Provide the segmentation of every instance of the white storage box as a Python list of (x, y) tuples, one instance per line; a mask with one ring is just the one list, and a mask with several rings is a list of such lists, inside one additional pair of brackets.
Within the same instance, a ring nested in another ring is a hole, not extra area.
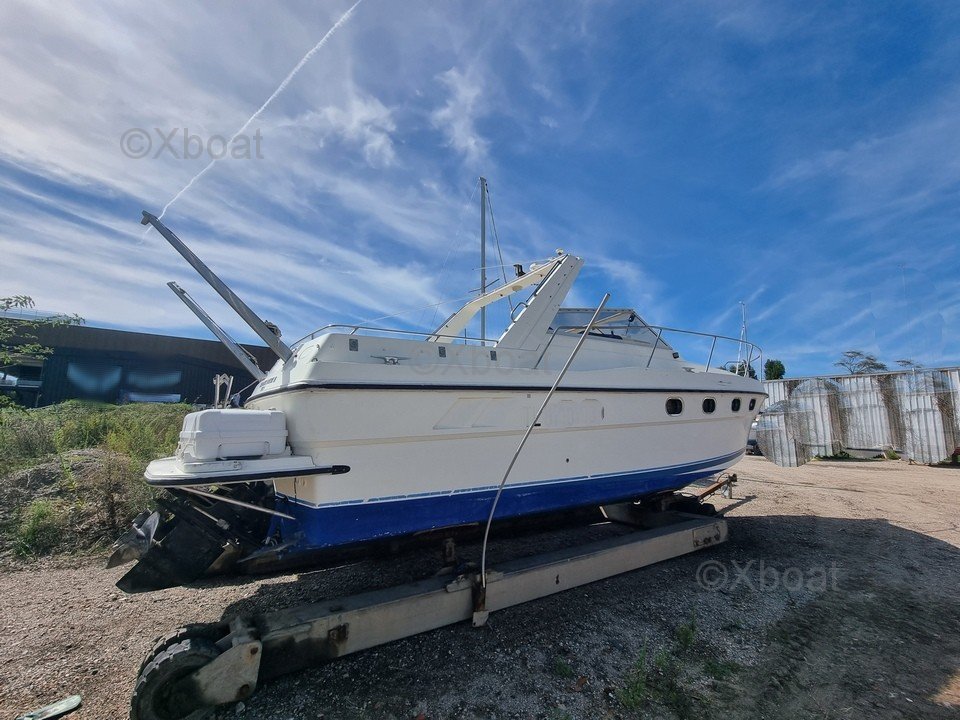
[(184, 463), (241, 458), (257, 458), (269, 455), (277, 455), (285, 451), (287, 433), (284, 413), (280, 411), (266, 411), (235, 409), (214, 409), (190, 413), (185, 417), (176, 455)]

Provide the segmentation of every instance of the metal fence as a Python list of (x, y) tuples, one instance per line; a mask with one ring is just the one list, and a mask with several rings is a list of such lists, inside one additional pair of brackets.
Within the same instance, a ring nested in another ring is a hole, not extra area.
[[(783, 418), (776, 421), (796, 444), (796, 453), (806, 457), (835, 455), (842, 450), (858, 452), (877, 452), (892, 449), (917, 462), (935, 463), (951, 456), (960, 445), (960, 368), (948, 368), (907, 370), (898, 372), (775, 380), (764, 382), (769, 397), (765, 406), (771, 414)], [(770, 418), (771, 431), (776, 423)]]

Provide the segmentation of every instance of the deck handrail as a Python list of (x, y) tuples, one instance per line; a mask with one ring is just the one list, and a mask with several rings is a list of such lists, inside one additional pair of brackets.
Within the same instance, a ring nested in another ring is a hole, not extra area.
[[(736, 374), (746, 376), (754, 361), (762, 360), (762, 349), (755, 344), (743, 339), (717, 334), (670, 327), (644, 324), (645, 325), (601, 325), (594, 329), (594, 336), (603, 337), (601, 331), (632, 330), (644, 330), (656, 331), (656, 338), (652, 346), (650, 355), (647, 360), (646, 367), (650, 366), (656, 351), (662, 343), (664, 347), (671, 348), (663, 338), (663, 333), (673, 333), (708, 338), (712, 340), (711, 348), (707, 361), (704, 366), (704, 371), (708, 371), (712, 365), (713, 358), (718, 340), (728, 341), (739, 346), (743, 372), (738, 365)], [(582, 330), (584, 326), (561, 326), (550, 330), (554, 335), (563, 330)], [(639, 344), (648, 345), (628, 338), (617, 338), (621, 342), (631, 342)], [(722, 369), (723, 364), (735, 363), (738, 361), (729, 361), (716, 366)]]
[[(664, 333), (672, 333), (712, 339), (711, 349), (704, 367), (704, 373), (711, 368), (718, 340), (728, 341), (739, 346), (741, 359), (734, 374), (746, 376), (755, 361), (762, 361), (762, 349), (755, 344), (743, 339), (717, 334), (670, 327), (644, 324), (645, 325), (599, 325), (592, 334), (600, 339), (604, 336), (598, 330), (608, 331), (645, 329), (656, 333), (656, 339), (653, 344), (645, 367), (649, 368), (655, 354), (662, 344), (666, 348), (671, 348), (663, 338)], [(295, 350), (304, 343), (321, 335), (339, 329), (345, 330), (349, 336), (364, 331), (419, 337), (424, 339), (435, 338), (472, 342), (484, 346), (494, 340), (460, 335), (455, 336), (439, 334), (435, 332), (411, 330), (402, 330), (370, 326), (337, 323), (324, 326), (314, 331), (295, 342), (291, 347)], [(584, 330), (582, 325), (551, 327), (548, 347), (561, 331)], [(617, 338), (617, 342), (627, 342), (636, 344), (649, 345), (629, 338)], [(721, 369), (724, 364), (736, 363), (736, 360), (714, 366)]]

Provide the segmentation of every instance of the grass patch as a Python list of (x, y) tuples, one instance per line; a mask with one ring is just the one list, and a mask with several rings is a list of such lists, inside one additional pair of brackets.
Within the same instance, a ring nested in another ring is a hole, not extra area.
[(5, 469), (28, 465), (32, 461), (52, 454), (57, 450), (54, 437), (57, 427), (54, 416), (48, 413), (37, 413), (17, 408), (0, 408), (0, 469)]
[(833, 461), (854, 460), (850, 454), (845, 451), (841, 450), (835, 454), (823, 456), (819, 455), (815, 456), (815, 459), (823, 461)]
[(620, 702), (624, 707), (630, 710), (639, 710), (645, 706), (650, 698), (647, 678), (648, 672), (646, 665), (646, 645), (644, 645), (639, 658), (625, 679), (624, 687), (618, 691), (617, 695)]
[(681, 718), (689, 717), (692, 709), (692, 702), (689, 694), (680, 684), (681, 666), (676, 656), (668, 650), (663, 649), (655, 656), (652, 673), (648, 678), (652, 699), (669, 708)]
[(683, 688), (680, 681), (683, 667), (671, 649), (663, 648), (657, 652), (649, 666), (646, 661), (646, 648), (644, 648), (639, 659), (626, 677), (624, 686), (618, 693), (618, 699), (625, 709), (633, 711), (641, 711), (653, 702), (667, 708), (680, 718), (689, 718), (694, 708), (690, 692)]
[(60, 503), (50, 500), (40, 499), (32, 502), (24, 511), (15, 532), (15, 550), (21, 556), (34, 556), (47, 554), (60, 544), (67, 528), (67, 515)]
[[(11, 547), (21, 556), (36, 556), (64, 550), (82, 550), (113, 541), (137, 513), (154, 505), (155, 493), (142, 479), (148, 461), (174, 453), (184, 416), (195, 409), (187, 404), (130, 404), (121, 406), (75, 401), (69, 401), (58, 405), (35, 409), (0, 408), (0, 497), (7, 503), (0, 511), (0, 548)], [(49, 480), (27, 483), (28, 478), (45, 477)]]
[(741, 666), (737, 663), (731, 661), (727, 661), (708, 659), (704, 664), (704, 670), (706, 674), (715, 680), (722, 681), (727, 679), (735, 675), (741, 670)]
[(688, 623), (683, 623), (676, 628), (675, 633), (675, 640), (681, 652), (686, 652), (690, 650), (695, 642), (697, 630), (696, 618), (693, 613)]
[(194, 408), (186, 404), (131, 404), (119, 406), (78, 401), (69, 401), (58, 405), (35, 409), (0, 408), (0, 470), (29, 466), (38, 460), (69, 450), (102, 447), (127, 455), (144, 464), (155, 457), (172, 452), (176, 445), (184, 416)]
[[(625, 678), (623, 687), (617, 694), (618, 699), (625, 709), (636, 712), (644, 710), (652, 703), (668, 709), (679, 718), (690, 718), (697, 712), (697, 703), (703, 705), (704, 699), (683, 686), (684, 667), (682, 658), (688, 656), (696, 641), (698, 628), (695, 615), (691, 614), (690, 620), (677, 626), (670, 646), (659, 649), (648, 663), (646, 645), (642, 650), (640, 656)], [(739, 666), (733, 663), (707, 661), (703, 671), (716, 679), (726, 678), (739, 670)]]
[(552, 666), (552, 670), (554, 674), (561, 678), (570, 679), (574, 677), (575, 675), (574, 669), (562, 658), (557, 657), (554, 661)]

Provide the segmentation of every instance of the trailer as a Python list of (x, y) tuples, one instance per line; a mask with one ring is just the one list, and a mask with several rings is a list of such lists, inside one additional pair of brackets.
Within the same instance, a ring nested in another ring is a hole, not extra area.
[(480, 571), (475, 567), (456, 575), (436, 576), (392, 587), (214, 623), (185, 626), (158, 641), (141, 666), (131, 702), (131, 720), (197, 720), (212, 713), (215, 707), (245, 700), (265, 681), (363, 650), (456, 623), (471, 621), (476, 628), (485, 625), (491, 613), (723, 543), (728, 535), (726, 520), (712, 515), (713, 507), (701, 504), (704, 493), (699, 496), (670, 495), (654, 505), (625, 503), (601, 508), (611, 530), (608, 537), (531, 556), (507, 560)]

